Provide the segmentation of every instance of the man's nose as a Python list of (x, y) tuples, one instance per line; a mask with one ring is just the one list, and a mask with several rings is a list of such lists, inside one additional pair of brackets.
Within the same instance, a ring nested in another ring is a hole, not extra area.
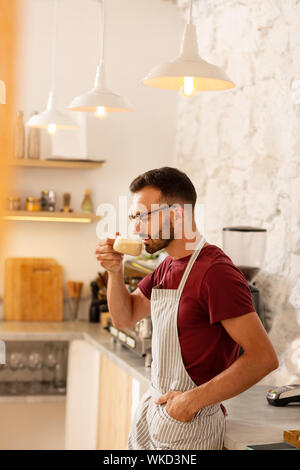
[(139, 234), (141, 231), (141, 227), (142, 223), (139, 219), (135, 219), (137, 220), (134, 220), (133, 233), (135, 234)]

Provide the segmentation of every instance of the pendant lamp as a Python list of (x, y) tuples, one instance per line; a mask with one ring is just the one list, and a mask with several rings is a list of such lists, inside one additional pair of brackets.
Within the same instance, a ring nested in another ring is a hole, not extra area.
[(51, 89), (49, 93), (47, 107), (45, 111), (41, 113), (33, 115), (26, 124), (29, 127), (46, 128), (49, 134), (54, 134), (59, 129), (76, 129), (80, 127), (65, 113), (58, 110), (56, 106), (55, 94), (56, 84), (56, 54), (57, 32), (57, 18), (58, 0), (55, 0), (54, 5), (53, 33), (52, 54), (52, 80)]
[(192, 96), (199, 91), (208, 91), (227, 90), (235, 87), (235, 85), (228, 77), (222, 69), (205, 61), (200, 57), (198, 47), (196, 26), (192, 20), (192, 11), (193, 1), (190, 0), (189, 21), (186, 25), (183, 37), (179, 56), (175, 59), (159, 65), (154, 68), (142, 81), (144, 85), (157, 88), (181, 91), (182, 95), (188, 97)]
[(67, 108), (71, 110), (83, 112), (93, 112), (97, 118), (104, 118), (107, 112), (129, 112), (133, 111), (128, 101), (123, 97), (113, 92), (107, 87), (106, 80), (104, 58), (105, 19), (105, 9), (104, 0), (98, 0), (102, 5), (102, 9), (100, 17), (100, 28), (102, 32), (99, 63), (97, 67), (96, 76), (94, 84), (94, 88), (86, 93), (76, 97)]

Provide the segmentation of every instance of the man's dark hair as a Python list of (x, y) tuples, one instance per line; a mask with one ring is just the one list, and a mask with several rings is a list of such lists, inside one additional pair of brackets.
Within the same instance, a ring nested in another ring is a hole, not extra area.
[(186, 174), (175, 168), (169, 167), (163, 167), (156, 169), (150, 170), (136, 177), (131, 183), (129, 187), (131, 192), (135, 193), (141, 190), (146, 186), (150, 186), (161, 190), (163, 197), (170, 202), (180, 202), (192, 204), (193, 211), (196, 202), (197, 196), (195, 188), (191, 181)]

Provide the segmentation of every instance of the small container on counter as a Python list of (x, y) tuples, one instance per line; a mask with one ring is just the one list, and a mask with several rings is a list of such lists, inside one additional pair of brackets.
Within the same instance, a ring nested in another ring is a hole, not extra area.
[(41, 206), (40, 199), (35, 197), (27, 197), (26, 200), (26, 211), (32, 211), (30, 212), (39, 211), (41, 210)]
[(21, 198), (19, 197), (9, 197), (8, 200), (8, 210), (14, 211), (21, 210)]

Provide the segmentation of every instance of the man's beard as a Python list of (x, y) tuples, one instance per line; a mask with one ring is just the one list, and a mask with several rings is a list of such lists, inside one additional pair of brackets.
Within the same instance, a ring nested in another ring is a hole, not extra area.
[(175, 239), (174, 232), (174, 228), (172, 224), (170, 222), (170, 231), (169, 238), (163, 238), (164, 229), (163, 228), (159, 230), (158, 237), (157, 234), (155, 238), (148, 237), (150, 241), (151, 240), (150, 244), (144, 244), (146, 252), (152, 254), (165, 248), (169, 245), (171, 241)]

